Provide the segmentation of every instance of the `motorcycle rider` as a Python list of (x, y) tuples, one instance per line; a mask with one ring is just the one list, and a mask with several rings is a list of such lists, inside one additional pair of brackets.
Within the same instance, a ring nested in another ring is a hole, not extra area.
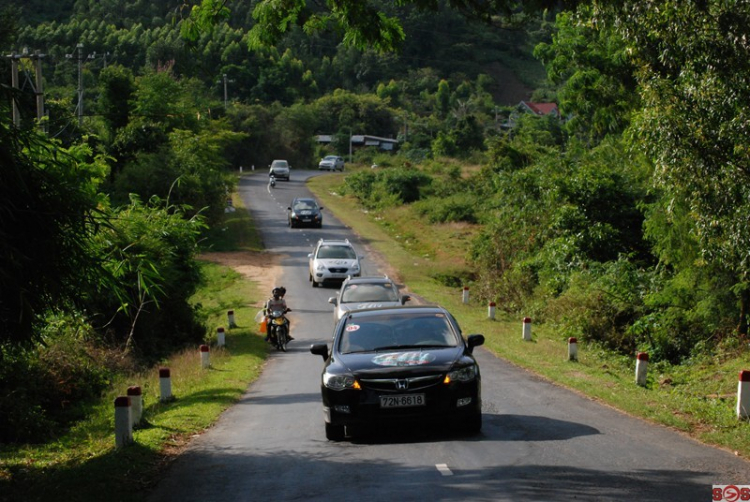
[[(282, 286), (280, 287), (275, 287), (272, 291), (272, 298), (267, 300), (264, 312), (267, 316), (271, 312), (280, 310), (285, 313), (292, 311), (287, 306), (284, 296), (287, 290)], [(288, 338), (290, 341), (295, 339), (288, 332)], [(290, 332), (290, 322), (287, 317), (287, 324)], [(269, 337), (267, 334), (265, 341), (269, 341)]]

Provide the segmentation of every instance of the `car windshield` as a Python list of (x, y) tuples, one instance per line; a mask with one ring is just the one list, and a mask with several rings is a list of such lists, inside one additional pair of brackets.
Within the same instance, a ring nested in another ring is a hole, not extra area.
[(361, 316), (347, 319), (344, 326), (339, 339), (339, 349), (340, 353), (368, 352), (390, 350), (453, 347), (457, 346), (458, 340), (447, 320), (443, 314), (390, 314), (386, 316)]
[(317, 255), (317, 258), (326, 259), (355, 259), (356, 255), (354, 251), (351, 247), (338, 245), (324, 245), (319, 248)]
[(297, 201), (293, 206), (293, 210), (297, 211), (304, 210), (311, 210), (316, 209), (316, 203), (313, 201)]
[(323, 159), (326, 160), (336, 160), (336, 157), (334, 156), (327, 156)]
[(379, 284), (350, 284), (341, 292), (341, 303), (368, 302), (395, 302), (399, 301), (398, 295), (393, 289), (390, 284), (384, 283)]

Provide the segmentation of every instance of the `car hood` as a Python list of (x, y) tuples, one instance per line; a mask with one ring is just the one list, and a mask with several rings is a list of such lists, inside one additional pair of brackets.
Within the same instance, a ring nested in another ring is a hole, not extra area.
[(398, 350), (387, 350), (376, 352), (344, 354), (339, 356), (339, 362), (346, 367), (353, 373), (360, 377), (377, 376), (381, 377), (385, 374), (403, 375), (417, 373), (439, 373), (449, 371), (461, 356), (463, 351), (463, 347), (455, 347), (453, 348), (430, 348)]

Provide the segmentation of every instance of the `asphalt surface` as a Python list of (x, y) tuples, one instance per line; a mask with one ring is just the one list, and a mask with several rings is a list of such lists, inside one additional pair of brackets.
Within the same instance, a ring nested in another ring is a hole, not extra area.
[[(271, 191), (263, 172), (245, 176), (238, 187), (244, 202), (258, 220), (267, 250), (283, 255), (281, 284), (286, 287), (294, 338), (287, 353), (272, 352), (260, 379), (250, 386), (241, 401), (223, 414), (217, 425), (193, 441), (150, 495), (150, 501), (344, 501), (348, 500), (451, 501), (709, 501), (713, 484), (750, 484), (750, 464), (726, 451), (706, 446), (675, 432), (631, 417), (552, 384), (489, 354), (480, 347), (476, 352), (482, 372), (483, 406), (483, 432), (474, 436), (432, 429), (400, 427), (375, 431), (351, 441), (335, 443), (325, 439), (319, 384), (323, 360), (309, 353), (311, 343), (329, 341), (332, 330), (332, 307), (327, 301), (337, 288), (312, 288), (308, 280), (307, 255), (318, 238), (349, 238), (362, 255), (368, 246), (324, 209), (323, 229), (289, 229), (286, 224), (286, 208), (295, 196), (310, 196), (303, 179), (320, 173), (294, 171), (290, 182), (279, 181)], [(365, 258), (364, 274), (381, 274), (377, 261)]]

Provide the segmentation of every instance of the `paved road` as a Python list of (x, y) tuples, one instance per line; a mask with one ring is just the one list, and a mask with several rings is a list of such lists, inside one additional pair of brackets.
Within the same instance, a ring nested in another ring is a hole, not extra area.
[[(295, 340), (287, 353), (272, 353), (261, 378), (249, 388), (242, 400), (223, 415), (215, 427), (195, 440), (149, 497), (153, 501), (344, 501), (348, 500), (451, 501), (711, 501), (711, 484), (750, 484), (750, 464), (724, 451), (707, 447), (670, 430), (640, 421), (553, 385), (496, 358), (480, 348), (477, 352), (483, 376), (484, 426), (481, 435), (469, 436), (432, 430), (397, 429), (376, 432), (350, 442), (334, 443), (325, 440), (318, 384), (323, 359), (309, 354), (309, 344), (331, 338), (332, 308), (327, 301), (336, 288), (312, 288), (307, 278), (307, 254), (318, 237), (349, 237), (360, 252), (366, 245), (326, 211), (323, 229), (289, 229), (286, 225), (286, 207), (294, 196), (306, 195), (303, 178), (316, 173), (293, 172), (291, 182), (281, 182), (270, 192), (261, 173), (244, 177), (238, 190), (259, 221), (267, 249), (284, 255), (282, 280), (288, 291)], [(376, 261), (365, 260), (365, 273), (379, 273)]]

